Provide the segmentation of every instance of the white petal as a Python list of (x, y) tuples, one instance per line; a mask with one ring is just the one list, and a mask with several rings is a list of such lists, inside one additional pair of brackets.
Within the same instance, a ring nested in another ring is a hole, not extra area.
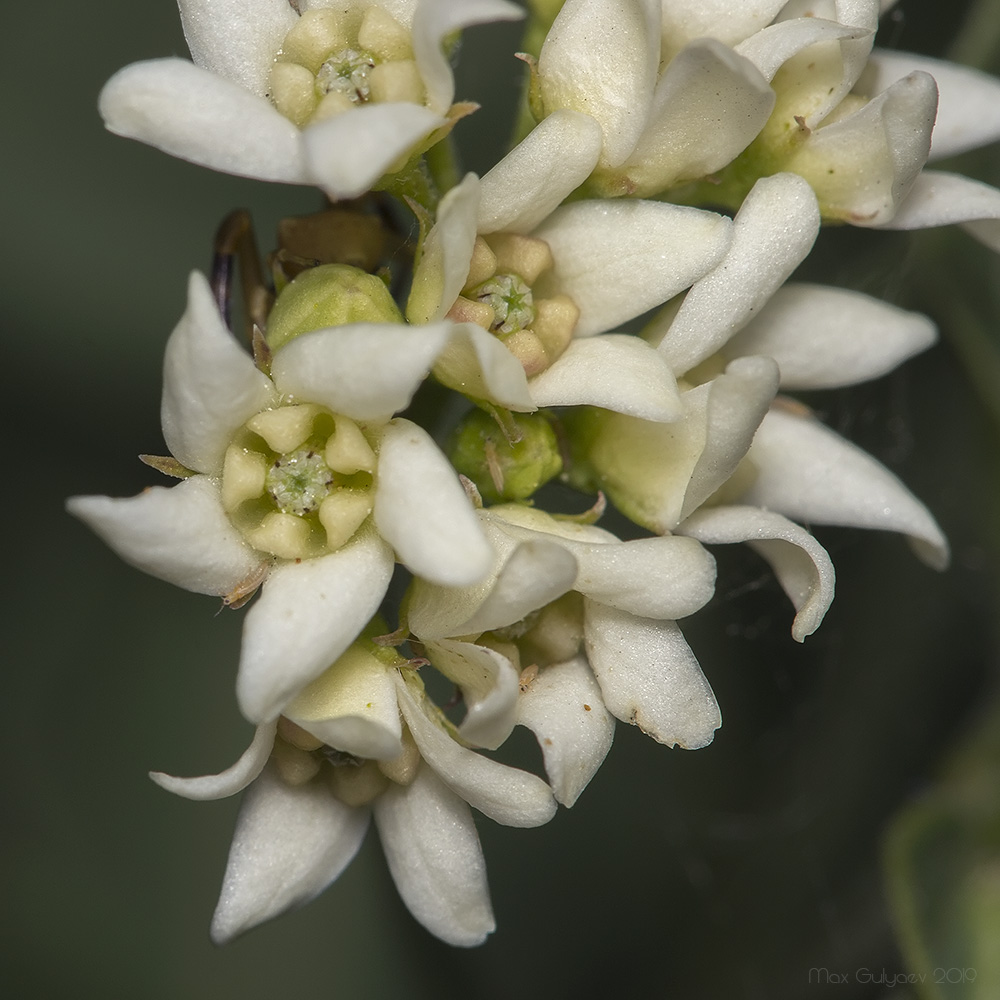
[(968, 67), (907, 53), (876, 49), (871, 54), (866, 71), (858, 85), (859, 91), (871, 95), (879, 93), (896, 80), (917, 69), (933, 75), (938, 87), (939, 101), (929, 160), (941, 159), (1000, 140), (1000, 80)]
[[(597, 601), (640, 615), (656, 618), (678, 618), (694, 613), (710, 599), (714, 591), (715, 561), (700, 545), (690, 540), (672, 536), (621, 541), (577, 541), (564, 536), (549, 535), (554, 540), (558, 540), (575, 559), (578, 569), (572, 588)], [(503, 529), (512, 536), (525, 541), (546, 537), (538, 531), (508, 522)]]
[(660, 202), (618, 200), (577, 202), (557, 209), (533, 235), (548, 242), (554, 257), (555, 285), (572, 298), (581, 311), (575, 336), (587, 336), (606, 331), (670, 299), (716, 266), (726, 253), (731, 237), (731, 221), (714, 213)]
[(797, 612), (792, 628), (793, 639), (800, 642), (817, 629), (834, 597), (835, 572), (826, 550), (804, 529), (776, 513), (752, 507), (734, 506), (712, 508), (699, 511), (679, 526), (677, 532), (696, 538), (706, 544), (725, 544), (747, 541), (770, 564)]
[(241, 791), (257, 778), (265, 766), (273, 748), (276, 725), (276, 720), (258, 725), (250, 746), (230, 768), (217, 774), (188, 778), (177, 777), (161, 772), (150, 772), (150, 778), (161, 787), (184, 798), (200, 801), (221, 799)]
[(669, 64), (655, 88), (649, 120), (631, 154), (619, 170), (628, 178), (628, 193), (642, 196), (655, 194), (684, 181), (701, 178), (726, 166), (752, 142), (768, 119), (775, 102), (774, 92), (754, 64), (713, 39), (701, 39), (686, 46)]
[(768, 25), (784, 5), (785, 0), (742, 0), (738, 4), (728, 0), (663, 0), (662, 39), (665, 59), (693, 39), (709, 37), (734, 45)]
[(261, 97), (267, 93), (270, 69), (286, 35), (299, 18), (286, 0), (177, 0), (185, 37), (194, 62), (205, 69), (229, 79)]
[(410, 786), (393, 785), (374, 802), (376, 823), (389, 868), (401, 897), (414, 917), (431, 933), (452, 946), (469, 947), (480, 945), (495, 928), (489, 897), (484, 858), (469, 807), (437, 778), (425, 764)]
[(789, 283), (781, 287), (751, 322), (726, 344), (722, 352), (727, 359), (742, 355), (764, 355), (774, 358), (781, 371), (781, 387), (788, 389), (815, 389), (841, 387), (873, 379), (893, 370), (903, 361), (929, 347), (936, 341), (936, 327), (926, 316), (901, 309), (861, 293), (833, 287), (800, 283)]
[(309, 176), (303, 160), (299, 130), (263, 97), (258, 97), (237, 84), (181, 59), (162, 59), (132, 64), (117, 72), (104, 87), (99, 98), (99, 111), (109, 131), (143, 141), (175, 156), (227, 173), (264, 180), (291, 183), (309, 183)]
[(318, 403), (358, 421), (382, 422), (388, 420), (393, 413), (406, 408), (452, 334), (452, 324), (443, 322), (422, 327), (399, 324), (350, 324), (311, 332), (297, 337), (276, 352), (272, 364), (272, 377), (282, 395), (295, 397), (297, 401)]
[(735, 51), (755, 64), (766, 79), (770, 81), (785, 62), (809, 46), (819, 42), (870, 37), (869, 29), (853, 27), (816, 17), (801, 17), (776, 23), (748, 37), (735, 47)]
[(491, 539), (507, 538), (509, 546), (506, 551), (497, 551), (497, 566), (492, 574), (479, 585), (461, 588), (436, 586), (421, 580), (414, 581), (407, 606), (407, 624), (416, 636), (426, 641), (452, 636), (477, 634), (510, 625), (521, 620), (530, 613), (557, 599), (571, 589), (577, 574), (576, 561), (564, 547), (551, 541), (534, 539), (516, 543), (494, 527), (489, 532)]
[(302, 134), (303, 153), (309, 181), (320, 186), (332, 200), (356, 198), (368, 191), (388, 171), (401, 169), (397, 165), (419, 142), (446, 123), (445, 119), (424, 107), (403, 101), (360, 106), (306, 128)]
[(366, 650), (352, 646), (326, 671), (304, 689), (283, 709), (283, 715), (329, 746), (364, 759), (389, 760), (403, 754), (402, 733), (394, 681), (395, 671)]
[(187, 309), (168, 340), (164, 360), (164, 382), (161, 413), (164, 438), (171, 453), (186, 467), (204, 473), (220, 473), (225, 452), (235, 433), (251, 416), (275, 403), (275, 392), (271, 381), (257, 369), (248, 353), (240, 348), (231, 332), (225, 326), (206, 279), (194, 271), (189, 278)]
[(587, 654), (608, 710), (622, 721), (635, 725), (661, 743), (695, 749), (708, 745), (722, 720), (714, 694), (676, 623), (637, 617), (587, 600), (585, 607), (585, 630)]
[(375, 485), (374, 518), (380, 532), (394, 548), (400, 560), (415, 574), (433, 582), (451, 586), (472, 585), (485, 577), (493, 563), (493, 552), (453, 468), (429, 435), (416, 424), (397, 418), (385, 427), (381, 439)]
[(525, 17), (522, 9), (503, 0), (463, 0), (459, 4), (453, 0), (421, 0), (417, 5), (412, 25), (412, 36), (415, 59), (426, 89), (428, 107), (443, 115), (452, 103), (454, 92), (454, 81), (449, 62), (441, 49), (444, 37), (469, 25), (498, 21), (515, 20)]
[(936, 106), (936, 85), (929, 75), (917, 71), (904, 78), (848, 116), (814, 131), (785, 162), (785, 168), (805, 177), (813, 186), (825, 218), (840, 219), (856, 225), (877, 226), (891, 218), (927, 159)]
[(911, 494), (895, 475), (868, 455), (816, 421), (774, 409), (762, 421), (749, 456), (759, 472), (752, 486), (740, 498), (740, 502), (766, 507), (801, 521), (896, 531), (909, 535), (917, 555), (934, 568), (944, 568), (948, 561), (948, 544), (927, 508)]
[(547, 784), (535, 775), (505, 765), (463, 747), (428, 717), (423, 706), (418, 704), (401, 677), (397, 683), (401, 710), (424, 759), (450, 788), (472, 806), (504, 826), (533, 827), (549, 822), (556, 810), (556, 803)]
[(749, 357), (735, 360), (728, 365), (724, 374), (714, 379), (707, 395), (705, 413), (707, 435), (704, 448), (692, 473), (690, 484), (686, 492), (681, 516), (686, 517), (711, 496), (731, 476), (746, 453), (777, 389), (779, 375), (777, 367), (770, 358)]
[(575, 111), (560, 109), (547, 116), (522, 141), (482, 178), (478, 222), (479, 232), (485, 234), (500, 231), (528, 234), (591, 174), (598, 161), (602, 142), (601, 128), (592, 117)]
[(546, 37), (539, 56), (538, 67), (543, 104), (547, 112), (565, 108), (590, 115), (601, 126), (604, 137), (604, 159), (609, 166), (616, 166), (624, 161), (632, 150), (645, 124), (656, 79), (659, 42), (656, 29), (658, 3), (653, 0), (571, 0), (562, 7)]
[(135, 497), (122, 499), (99, 496), (79, 496), (66, 501), (68, 511), (85, 522), (127, 563), (149, 574), (190, 591), (218, 596), (225, 596), (260, 567), (262, 557), (244, 541), (223, 510), (216, 482), (205, 476), (193, 476), (170, 488), (152, 486)]
[[(659, 345), (660, 352), (679, 376), (713, 354), (757, 312), (807, 255), (819, 231), (820, 217), (816, 198), (807, 182), (796, 174), (783, 173), (758, 180), (735, 217), (731, 246), (720, 264), (691, 288)], [(654, 323), (649, 331), (654, 340), (658, 332)]]
[(456, 301), (468, 277), (476, 235), (476, 218), (479, 202), (480, 182), (476, 175), (470, 173), (457, 185), (445, 194), (438, 207), (436, 222), (424, 240), (421, 257), (415, 271), (406, 310), (407, 319), (415, 324), (442, 320)]
[(246, 793), (237, 821), (220, 897), (212, 922), (211, 936), (218, 945), (294, 906), (302, 905), (315, 897), (339, 876), (356, 854), (367, 828), (369, 811), (347, 807), (333, 796), (322, 781), (294, 787), (287, 785), (268, 767)]
[(521, 695), (518, 705), (518, 723), (530, 729), (535, 735), (542, 751), (547, 775), (557, 801), (566, 807), (571, 807), (596, 773), (611, 747), (614, 733), (614, 719), (604, 706), (603, 697), (585, 658), (579, 657), (573, 660), (544, 667)]
[(467, 711), (458, 733), (468, 743), (488, 749), (497, 749), (510, 734), (516, 722), (516, 707), (519, 690), (519, 673), (508, 658), (495, 650), (468, 642), (443, 639), (427, 645), (427, 655), (437, 670), (461, 688)]
[[(566, 351), (547, 369), (530, 380), (529, 389), (535, 406), (593, 405), (647, 420), (670, 421), (681, 419), (682, 407), (675, 377), (666, 361), (642, 339), (630, 335), (607, 334), (572, 341)], [(613, 379), (607, 376), (614, 371)]]
[(980, 182), (952, 173), (925, 170), (917, 178), (909, 193), (893, 218), (880, 227), (888, 229), (916, 229), (940, 226), (960, 222), (974, 236), (993, 249), (1000, 252), (1000, 190)]
[(511, 351), (494, 336), (475, 323), (451, 323), (450, 335), (433, 368), (434, 375), (443, 384), (473, 399), (487, 401), (503, 408), (523, 412), (536, 409), (523, 367)]
[(264, 585), (262, 595), (256, 600), (246, 618), (236, 692), (242, 713), (253, 722), (275, 717), (297, 692), (332, 664), (340, 656), (376, 612), (391, 578), (393, 562), (390, 550), (373, 532), (363, 532), (342, 549), (325, 556), (275, 566)]

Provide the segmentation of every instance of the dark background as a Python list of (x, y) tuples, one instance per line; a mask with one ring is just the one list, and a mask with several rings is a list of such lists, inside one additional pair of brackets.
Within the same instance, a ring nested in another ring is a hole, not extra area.
[[(880, 382), (810, 400), (830, 424), (889, 464), (934, 511), (954, 545), (954, 567), (940, 576), (920, 565), (900, 538), (833, 528), (817, 532), (838, 566), (838, 598), (819, 632), (800, 647), (790, 639), (791, 609), (761, 562), (742, 549), (717, 549), (721, 579), (716, 600), (684, 626), (721, 703), (725, 723), (711, 747), (694, 753), (664, 748), (621, 724), (608, 761), (577, 805), (538, 830), (511, 830), (480, 821), (499, 929), (480, 950), (451, 950), (422, 931), (398, 901), (373, 832), (348, 872), (316, 902), (218, 950), (207, 936), (238, 801), (197, 805), (168, 795), (145, 778), (150, 768), (195, 775), (227, 767), (250, 739), (232, 698), (241, 616), (127, 568), (62, 508), (65, 496), (78, 493), (132, 494), (155, 479), (133, 456), (164, 451), (158, 420), (162, 345), (183, 309), (186, 274), (209, 265), (214, 227), (231, 207), (251, 207), (265, 249), (279, 217), (315, 208), (316, 193), (213, 174), (104, 132), (94, 106), (101, 83), (128, 61), (187, 52), (170, 0), (53, 1), (9, 9), (4, 61), (3, 262), (4, 402), (8, 407), (3, 505), (9, 565), (5, 613), (3, 975), (16, 997), (452, 997), (596, 997), (609, 995), (760, 998), (904, 996), (905, 988), (859, 982), (858, 970), (900, 975), (911, 967), (895, 942), (881, 866), (884, 830), (901, 807), (925, 800), (948, 757), (989, 709), (996, 681), (995, 580), (997, 530), (996, 352), (996, 257), (964, 235), (824, 232), (807, 275), (929, 310), (946, 334), (943, 343)], [(468, 32), (458, 94), (487, 106), (457, 132), (475, 151), (466, 164), (483, 172), (502, 153), (508, 107), (523, 69), (510, 56), (518, 30), (503, 25)], [(904, 49), (942, 54), (953, 39), (964, 6), (903, 1), (880, 37)], [(968, 158), (964, 167), (984, 180), (1000, 181), (995, 153)], [(845, 984), (816, 985), (815, 968), (848, 974)]]

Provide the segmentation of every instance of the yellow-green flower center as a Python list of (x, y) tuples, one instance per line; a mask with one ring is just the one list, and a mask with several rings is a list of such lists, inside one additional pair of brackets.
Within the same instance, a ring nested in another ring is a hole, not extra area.
[(379, 6), (361, 7), (348, 4), (307, 10), (299, 19), (285, 38), (272, 66), (268, 95), (279, 111), (300, 127), (340, 114), (364, 103), (395, 102), (424, 103), (425, 91), (413, 54), (410, 32)]
[(536, 316), (531, 289), (517, 273), (497, 274), (479, 286), (475, 291), (475, 298), (491, 307), (494, 313), (494, 318), (490, 328), (491, 332), (507, 334), (526, 329), (532, 325)]
[(225, 456), (222, 479), (222, 503), (230, 517), (254, 548), (283, 559), (308, 558), (338, 549), (353, 537), (373, 509), (373, 477), (377, 460), (363, 429), (355, 422), (315, 404), (299, 404), (262, 411), (249, 420), (236, 435)]

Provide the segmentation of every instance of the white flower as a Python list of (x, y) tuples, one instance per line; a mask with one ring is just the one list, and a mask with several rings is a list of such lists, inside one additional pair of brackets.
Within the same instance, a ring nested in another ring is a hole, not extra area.
[(457, 119), (451, 110), (455, 82), (441, 47), (443, 37), (471, 24), (522, 17), (522, 11), (503, 0), (387, 0), (378, 3), (301, 0), (294, 6), (287, 0), (179, 0), (180, 12), (193, 63), (174, 58), (134, 63), (115, 74), (102, 91), (99, 108), (109, 130), (153, 145), (173, 155), (228, 173), (280, 182), (319, 185), (334, 199), (356, 197), (369, 189), (385, 174), (401, 170), (410, 156), (443, 137)]
[[(580, 180), (580, 174), (562, 169), (557, 150), (596, 138), (592, 120), (574, 112), (557, 112), (545, 120), (529, 137), (481, 180), (470, 174), (441, 200), (435, 226), (428, 232), (406, 312), (413, 322), (450, 318), (476, 321), (495, 332), (521, 361), (530, 377), (529, 391), (537, 407), (589, 403), (651, 419), (676, 419), (679, 413), (676, 385), (669, 367), (640, 339), (618, 334), (599, 335), (675, 296), (719, 264), (730, 243), (731, 222), (714, 213), (664, 203), (583, 201), (555, 208)], [(460, 386), (461, 375), (437, 372), (447, 384)]]
[(713, 593), (715, 574), (713, 558), (693, 539), (671, 536), (623, 542), (600, 528), (558, 520), (534, 508), (510, 504), (479, 512), (496, 554), (492, 575), (472, 588), (443, 587), (416, 580), (407, 603), (407, 626), (426, 648), (428, 657), (473, 695), (461, 734), (487, 733), (494, 742), (504, 739), (516, 723), (529, 727), (537, 737), (556, 800), (571, 806), (597, 771), (614, 737), (611, 716), (635, 725), (661, 743), (696, 748), (710, 743), (721, 720), (714, 694), (674, 620), (699, 610)]
[(69, 501), (69, 510), (87, 522), (126, 562), (189, 590), (235, 598), (249, 594), (266, 575), (263, 592), (246, 618), (237, 688), (241, 709), (252, 722), (274, 718), (293, 694), (336, 659), (375, 612), (385, 592), (396, 557), (415, 573), (446, 584), (473, 583), (489, 571), (493, 554), (453, 469), (424, 430), (392, 414), (405, 407), (435, 361), (445, 350), (480, 359), (481, 394), (511, 409), (531, 409), (521, 367), (495, 340), (474, 325), (434, 324), (426, 327), (362, 323), (319, 330), (296, 337), (274, 353), (270, 377), (262, 374), (225, 328), (204, 278), (195, 273), (190, 280), (188, 309), (167, 343), (161, 420), (167, 445), (180, 464), (195, 473), (173, 488), (152, 487), (135, 498), (79, 497)]
[(380, 657), (369, 644), (358, 642), (298, 696), (279, 721), (261, 724), (251, 745), (238, 762), (222, 774), (185, 779), (154, 772), (151, 776), (165, 789), (194, 800), (218, 799), (248, 788), (238, 818), (219, 901), (212, 923), (212, 937), (218, 944), (321, 893), (353, 859), (373, 815), (392, 876), (408, 909), (430, 932), (454, 946), (480, 945), (494, 928), (483, 857), (469, 805), (505, 825), (528, 827), (548, 822), (556, 808), (550, 789), (540, 778), (476, 754), (454, 740), (411, 669), (394, 666), (390, 654)]

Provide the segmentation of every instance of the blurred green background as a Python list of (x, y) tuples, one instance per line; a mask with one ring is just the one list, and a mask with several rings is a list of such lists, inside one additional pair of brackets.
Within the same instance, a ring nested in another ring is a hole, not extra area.
[[(150, 768), (195, 775), (227, 767), (250, 738), (232, 700), (241, 616), (128, 569), (61, 507), (70, 493), (132, 494), (156, 479), (134, 456), (164, 451), (158, 421), (161, 349), (183, 308), (187, 272), (208, 267), (215, 225), (234, 206), (251, 208), (265, 250), (280, 216), (312, 210), (316, 193), (218, 176), (104, 132), (94, 107), (101, 84), (128, 61), (187, 52), (171, 0), (52, 2), (9, 9), (5, 75), (3, 322), (11, 448), (4, 499), (12, 570), (4, 598), (7, 693), (4, 703), (4, 981), (15, 997), (261, 998), (277, 995), (349, 998), (665, 996), (747, 998), (916, 996), (884, 981), (925, 964), (979, 968), (979, 985), (944, 983), (920, 996), (985, 996), (986, 958), (1000, 918), (997, 823), (996, 627), (998, 259), (963, 234), (824, 233), (806, 274), (930, 311), (946, 335), (943, 343), (880, 382), (809, 400), (832, 426), (885, 461), (930, 505), (954, 544), (954, 567), (940, 576), (918, 564), (899, 538), (837, 529), (818, 531), (838, 567), (838, 598), (820, 631), (800, 647), (790, 639), (791, 609), (763, 565), (747, 551), (720, 549), (718, 597), (684, 627), (720, 700), (725, 721), (712, 747), (693, 753), (666, 749), (621, 725), (609, 759), (579, 803), (542, 829), (523, 831), (480, 822), (499, 930), (482, 949), (452, 951), (419, 928), (395, 896), (374, 832), (346, 874), (321, 899), (218, 950), (207, 936), (238, 801), (198, 805), (169, 796), (145, 778)], [(505, 118), (523, 67), (511, 58), (518, 29), (500, 26), (472, 30), (465, 41), (458, 96), (487, 106), (459, 130), (470, 167), (485, 171), (503, 150)], [(964, 6), (901, 1), (879, 39), (904, 49), (942, 54), (955, 37)], [(1000, 181), (994, 152), (967, 157), (963, 166), (984, 180)], [(881, 867), (886, 828), (898, 816), (888, 848), (898, 940)], [(990, 35), (976, 29), (963, 42), (992, 55)], [(816, 967), (848, 976), (844, 984), (813, 976)], [(965, 756), (941, 779), (960, 745)]]

